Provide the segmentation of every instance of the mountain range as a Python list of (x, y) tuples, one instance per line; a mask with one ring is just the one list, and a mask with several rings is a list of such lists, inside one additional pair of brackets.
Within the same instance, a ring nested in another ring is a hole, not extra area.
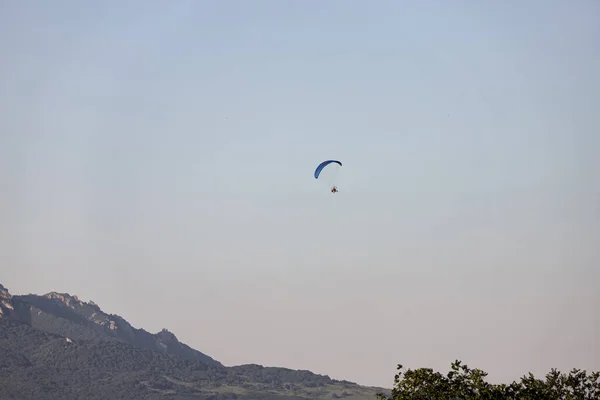
[(154, 334), (134, 327), (120, 316), (104, 313), (96, 303), (82, 301), (76, 296), (65, 293), (50, 292), (44, 295), (12, 295), (0, 283), (0, 399), (129, 399), (160, 399), (181, 400), (186, 399), (219, 400), (240, 399), (294, 400), (343, 398), (349, 400), (375, 399), (376, 393), (390, 394), (388, 389), (361, 386), (352, 382), (336, 380), (307, 371), (250, 364), (228, 367), (211, 357), (180, 342), (174, 334), (166, 329)]

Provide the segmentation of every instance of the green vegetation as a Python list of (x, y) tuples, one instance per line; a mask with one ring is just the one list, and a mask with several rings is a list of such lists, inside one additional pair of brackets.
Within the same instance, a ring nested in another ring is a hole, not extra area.
[[(492, 384), (485, 381), (487, 373), (479, 369), (472, 369), (456, 360), (451, 366), (451, 370), (445, 375), (428, 368), (423, 368), (402, 372), (403, 366), (398, 365), (391, 397), (394, 400), (468, 400), (600, 400), (600, 372), (594, 372), (589, 374), (584, 370), (574, 369), (568, 374), (561, 373), (554, 368), (546, 376), (544, 380), (537, 378), (530, 373), (522, 377), (520, 381), (509, 384)], [(378, 398), (382, 400), (390, 397), (379, 393)]]

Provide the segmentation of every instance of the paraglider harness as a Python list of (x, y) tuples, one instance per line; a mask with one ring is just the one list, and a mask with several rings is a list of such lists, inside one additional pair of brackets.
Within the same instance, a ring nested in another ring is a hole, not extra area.
[(332, 193), (337, 193), (338, 191), (337, 187), (335, 186), (333, 186), (331, 190)]

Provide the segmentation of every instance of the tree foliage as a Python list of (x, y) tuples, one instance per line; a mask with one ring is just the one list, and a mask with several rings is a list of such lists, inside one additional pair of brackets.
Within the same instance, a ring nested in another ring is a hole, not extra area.
[[(494, 384), (486, 382), (487, 373), (479, 369), (472, 369), (458, 360), (451, 364), (451, 369), (446, 375), (429, 368), (421, 368), (402, 372), (404, 366), (398, 365), (391, 397), (394, 400), (481, 400), (600, 400), (600, 372), (589, 373), (585, 370), (575, 369), (566, 374), (553, 369), (542, 379), (537, 378), (531, 373), (523, 376), (519, 382), (515, 381), (509, 384)], [(382, 400), (390, 398), (380, 393), (377, 398)]]

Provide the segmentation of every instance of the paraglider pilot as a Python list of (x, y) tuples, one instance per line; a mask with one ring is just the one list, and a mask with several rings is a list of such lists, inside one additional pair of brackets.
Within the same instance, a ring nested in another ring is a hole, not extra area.
[(336, 186), (333, 186), (331, 190), (332, 193), (334, 193), (338, 192), (338, 190)]

